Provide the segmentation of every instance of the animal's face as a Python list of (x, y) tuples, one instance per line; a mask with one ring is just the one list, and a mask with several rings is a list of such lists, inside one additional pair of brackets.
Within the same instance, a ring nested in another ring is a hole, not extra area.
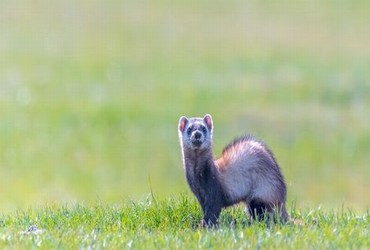
[(184, 116), (181, 117), (179, 121), (179, 128), (178, 126), (180, 140), (183, 147), (194, 150), (202, 149), (210, 147), (212, 142), (212, 135), (213, 127), (212, 118), (209, 114), (203, 117), (205, 118), (199, 118), (197, 117), (188, 119)]

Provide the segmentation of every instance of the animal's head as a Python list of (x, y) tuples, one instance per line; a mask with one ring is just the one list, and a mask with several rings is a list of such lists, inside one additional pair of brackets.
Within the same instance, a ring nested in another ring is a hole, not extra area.
[(183, 147), (189, 149), (196, 150), (208, 148), (212, 145), (212, 140), (213, 124), (211, 115), (207, 114), (202, 118), (198, 117), (190, 118), (183, 116), (179, 119), (178, 132), (179, 130), (180, 143), (181, 141)]

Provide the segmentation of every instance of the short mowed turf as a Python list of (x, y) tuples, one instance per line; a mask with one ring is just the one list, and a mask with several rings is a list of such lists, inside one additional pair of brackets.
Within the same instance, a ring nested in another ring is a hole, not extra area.
[(219, 227), (210, 229), (199, 228), (198, 224), (201, 217), (200, 209), (194, 199), (183, 196), (158, 201), (151, 197), (141, 202), (128, 202), (119, 206), (109, 206), (98, 204), (94, 206), (74, 205), (50, 205), (37, 209), (23, 211), (0, 217), (0, 248), (22, 248), (26, 249), (35, 248), (48, 249), (52, 248), (73, 249), (178, 249), (272, 249), (368, 249), (370, 245), (370, 213), (356, 214), (348, 210), (332, 211), (323, 211), (318, 208), (307, 210), (300, 210), (290, 205), (291, 222), (284, 224), (274, 224), (249, 220), (245, 215), (243, 207), (239, 206), (227, 209), (221, 214)]

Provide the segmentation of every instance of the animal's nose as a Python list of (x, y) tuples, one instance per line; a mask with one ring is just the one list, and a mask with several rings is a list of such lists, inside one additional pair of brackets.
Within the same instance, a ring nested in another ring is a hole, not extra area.
[(202, 134), (200, 132), (196, 131), (194, 134), (194, 138), (196, 139), (200, 139)]

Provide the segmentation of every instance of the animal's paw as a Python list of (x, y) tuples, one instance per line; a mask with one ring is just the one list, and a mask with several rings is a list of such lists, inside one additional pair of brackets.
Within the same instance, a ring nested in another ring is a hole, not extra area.
[(200, 225), (198, 225), (202, 228), (205, 228), (206, 226), (206, 222), (203, 218), (200, 222)]
[(214, 221), (202, 219), (200, 222), (200, 227), (203, 228), (216, 228), (218, 227), (218, 223), (216, 222), (212, 222)]

